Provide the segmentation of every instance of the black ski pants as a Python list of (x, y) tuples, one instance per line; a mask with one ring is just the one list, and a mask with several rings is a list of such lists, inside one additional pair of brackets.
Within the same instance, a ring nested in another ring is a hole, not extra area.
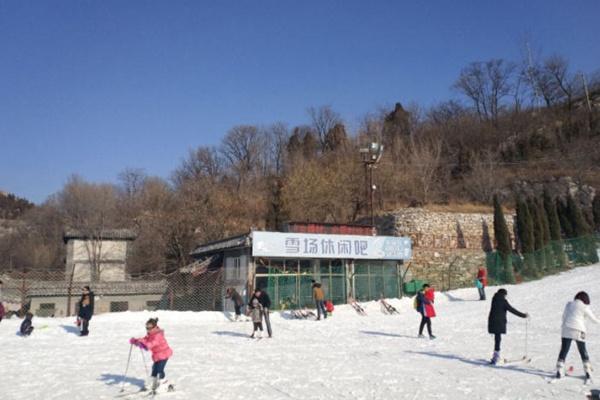
[(496, 333), (495, 335), (494, 333), (494, 351), (499, 352), (500, 352), (501, 344), (501, 335), (500, 333)]
[[(559, 353), (558, 360), (564, 362), (566, 358), (569, 351), (572, 339), (566, 338), (562, 338), (561, 348)], [(589, 356), (587, 352), (585, 342), (581, 341), (575, 341), (582, 360), (584, 363), (589, 361)]]
[(420, 324), (419, 331), (419, 335), (422, 335), (425, 325), (427, 326), (427, 330), (429, 335), (432, 336), (432, 332), (431, 319), (430, 317), (426, 317), (422, 312), (422, 318)]

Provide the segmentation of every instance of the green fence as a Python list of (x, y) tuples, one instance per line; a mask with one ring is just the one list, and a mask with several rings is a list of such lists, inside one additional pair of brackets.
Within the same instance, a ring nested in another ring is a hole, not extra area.
[(487, 253), (486, 264), (488, 271), (488, 276), (492, 283), (498, 284), (511, 282), (511, 275), (518, 280), (538, 277), (576, 266), (590, 265), (599, 262), (600, 246), (600, 235), (591, 235), (583, 237), (558, 241), (552, 241), (542, 248), (533, 252), (521, 254), (514, 252), (508, 258), (497, 252)]

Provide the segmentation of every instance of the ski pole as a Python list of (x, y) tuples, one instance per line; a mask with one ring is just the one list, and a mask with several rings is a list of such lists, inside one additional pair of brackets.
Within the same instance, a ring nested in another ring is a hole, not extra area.
[(124, 390), (125, 380), (128, 370), (132, 353), (133, 344), (130, 344), (130, 348), (127, 361), (125, 372), (123, 375), (122, 385), (121, 388), (120, 392), (123, 392)]
[(144, 352), (142, 348), (140, 348), (140, 353), (141, 351), (144, 366), (146, 374), (146, 378), (147, 377), (149, 376), (148, 371), (148, 369)]
[(525, 343), (525, 357), (529, 356), (528, 355), (528, 332), (529, 318), (530, 317), (526, 318), (526, 327), (525, 334), (526, 332)]

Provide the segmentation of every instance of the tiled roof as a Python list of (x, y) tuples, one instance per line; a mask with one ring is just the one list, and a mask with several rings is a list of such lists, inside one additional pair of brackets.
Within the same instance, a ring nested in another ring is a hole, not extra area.
[(137, 235), (133, 230), (129, 229), (106, 229), (99, 232), (99, 234), (88, 232), (82, 230), (72, 229), (68, 229), (64, 232), (63, 239), (65, 242), (71, 239), (87, 239), (98, 236), (102, 240), (132, 240), (136, 239)]

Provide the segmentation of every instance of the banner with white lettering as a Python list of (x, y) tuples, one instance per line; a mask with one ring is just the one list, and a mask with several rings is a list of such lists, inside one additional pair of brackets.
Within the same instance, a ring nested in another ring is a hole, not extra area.
[(265, 231), (252, 231), (252, 256), (302, 258), (329, 258), (352, 259), (393, 260), (407, 260), (411, 258), (411, 239), (407, 237), (373, 236), (321, 234), (269, 232)]

